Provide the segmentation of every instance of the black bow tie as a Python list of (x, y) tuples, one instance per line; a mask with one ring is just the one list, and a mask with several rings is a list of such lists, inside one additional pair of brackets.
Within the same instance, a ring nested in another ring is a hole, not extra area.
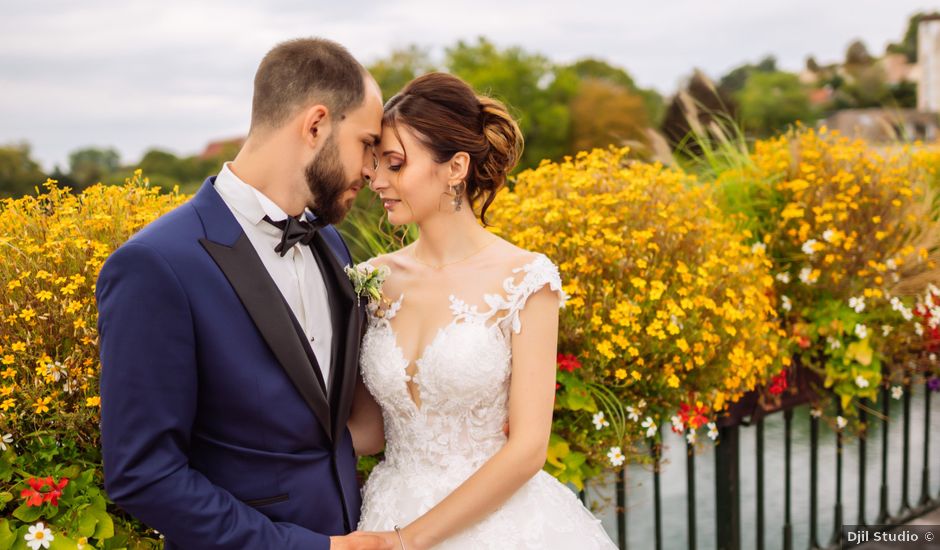
[(275, 252), (279, 253), (282, 258), (292, 247), (298, 243), (309, 245), (316, 234), (323, 226), (289, 216), (285, 220), (275, 221), (265, 215), (264, 221), (282, 230), (281, 242), (275, 247)]

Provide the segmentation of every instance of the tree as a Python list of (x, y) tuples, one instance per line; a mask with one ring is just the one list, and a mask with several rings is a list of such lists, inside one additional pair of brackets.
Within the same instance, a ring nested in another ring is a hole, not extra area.
[(848, 66), (859, 66), (870, 65), (874, 60), (864, 43), (860, 40), (856, 40), (851, 43), (847, 49), (845, 63)]
[(898, 43), (891, 43), (886, 50), (890, 53), (900, 53), (905, 55), (909, 62), (913, 63), (917, 62), (917, 53), (918, 31), (920, 23), (925, 17), (940, 17), (940, 12), (924, 13), (926, 12), (920, 12), (909, 18), (908, 23), (903, 39)]
[(756, 64), (749, 63), (736, 67), (720, 78), (718, 86), (720, 90), (728, 94), (733, 95), (743, 89), (749, 77), (755, 73), (777, 72), (777, 61), (775, 57), (771, 55), (763, 58)]
[(428, 49), (412, 45), (406, 48), (394, 50), (388, 57), (380, 59), (369, 66), (368, 69), (378, 83), (386, 99), (390, 98), (401, 90), (408, 82), (421, 75), (432, 71), (436, 68), (431, 59)]
[(623, 145), (631, 142), (645, 144), (647, 140), (645, 130), (649, 126), (647, 113), (642, 98), (625, 87), (608, 81), (589, 77), (581, 82), (578, 94), (573, 100), (570, 107), (572, 124), (571, 151), (589, 150), (596, 147), (605, 147), (611, 144)]
[(611, 65), (605, 61), (592, 58), (584, 58), (566, 67), (575, 73), (580, 80), (590, 79), (603, 80), (622, 87), (628, 92), (639, 95), (642, 99), (646, 112), (646, 118), (651, 124), (658, 125), (661, 121), (665, 111), (665, 104), (662, 96), (655, 89), (646, 89), (638, 87), (633, 79), (624, 69)]
[(22, 143), (0, 146), (0, 197), (18, 197), (32, 192), (34, 188), (42, 184), (47, 178), (36, 161), (31, 158), (31, 148), (26, 142)]
[(743, 126), (748, 130), (761, 135), (767, 135), (784, 129), (798, 120), (807, 121), (813, 118), (813, 111), (810, 105), (808, 95), (796, 75), (786, 72), (754, 73), (738, 96)]
[(542, 159), (549, 158), (556, 159), (567, 153), (570, 128), (569, 103), (577, 92), (578, 78), (572, 71), (560, 69), (543, 56), (529, 53), (516, 46), (501, 50), (481, 36), (475, 44), (469, 44), (462, 41), (446, 50), (444, 66), (452, 73), (464, 79), (479, 92), (504, 101), (518, 120), (526, 139), (526, 144), (520, 166), (524, 168), (537, 166)]
[(112, 148), (84, 148), (73, 152), (69, 155), (70, 177), (81, 187), (87, 187), (106, 179), (111, 174), (120, 168), (120, 158), (118, 152)]

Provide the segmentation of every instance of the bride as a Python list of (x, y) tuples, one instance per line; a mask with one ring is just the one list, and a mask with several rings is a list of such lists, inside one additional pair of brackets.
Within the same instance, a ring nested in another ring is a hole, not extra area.
[(420, 236), (414, 244), (366, 263), (389, 271), (382, 289), (385, 302), (369, 304), (369, 319), (361, 350), (361, 379), (349, 424), (357, 454), (374, 454), (385, 446), (385, 460), (375, 468), (364, 488), (362, 514), (357, 534), (379, 534), (391, 548), (414, 549), (615, 549), (600, 524), (570, 490), (542, 470), (552, 425), (559, 306), (566, 300), (557, 268), (547, 257), (518, 248), (483, 228), (480, 223), (501, 186), (521, 155), (522, 137), (517, 125), (500, 102), (476, 95), (466, 83), (450, 74), (432, 73), (414, 80), (385, 105), (379, 164), (371, 189), (379, 195), (392, 225), (417, 223)]

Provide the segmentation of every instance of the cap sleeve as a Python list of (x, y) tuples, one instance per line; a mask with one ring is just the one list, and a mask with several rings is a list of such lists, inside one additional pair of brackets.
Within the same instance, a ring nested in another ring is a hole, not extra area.
[(556, 265), (544, 255), (540, 254), (534, 260), (524, 266), (513, 270), (514, 276), (507, 279), (504, 283), (504, 289), (506, 293), (506, 303), (505, 314), (499, 319), (499, 323), (510, 328), (512, 332), (518, 334), (521, 330), (520, 314), (530, 296), (547, 286), (559, 296), (559, 308), (564, 308), (569, 296), (564, 292), (559, 271)]

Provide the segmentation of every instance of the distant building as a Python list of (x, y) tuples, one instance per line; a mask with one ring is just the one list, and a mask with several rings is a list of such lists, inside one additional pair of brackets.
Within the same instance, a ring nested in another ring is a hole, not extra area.
[(918, 110), (928, 112), (936, 113), (940, 112), (940, 16), (925, 16), (921, 21), (918, 28), (918, 63), (920, 71), (918, 82)]
[(236, 151), (242, 147), (246, 139), (245, 137), (237, 137), (224, 140), (221, 140), (210, 142), (199, 156), (201, 160), (211, 159), (221, 154), (226, 150), (236, 150)]
[(824, 121), (826, 126), (843, 134), (861, 138), (871, 142), (883, 142), (900, 140), (911, 141), (916, 140), (931, 141), (939, 137), (937, 113), (924, 112), (912, 109), (893, 109), (872, 108), (868, 109), (847, 109), (838, 111)]

